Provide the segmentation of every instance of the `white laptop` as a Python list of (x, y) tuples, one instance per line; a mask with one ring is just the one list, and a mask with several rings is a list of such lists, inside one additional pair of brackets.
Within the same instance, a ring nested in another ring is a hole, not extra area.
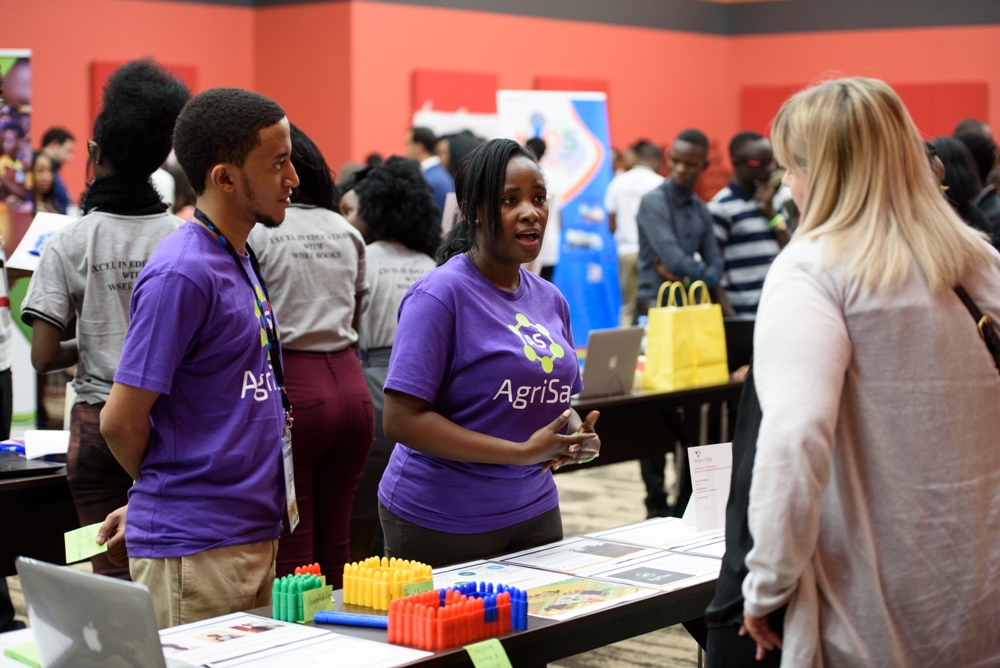
[(628, 394), (632, 389), (644, 328), (640, 326), (635, 327), (595, 330), (589, 332), (586, 360), (583, 371), (583, 391), (579, 394), (580, 399)]
[(172, 668), (190, 665), (165, 658), (160, 643), (153, 603), (149, 590), (143, 585), (57, 566), (18, 556), (16, 563), (42, 668), (70, 667), (77, 668)]

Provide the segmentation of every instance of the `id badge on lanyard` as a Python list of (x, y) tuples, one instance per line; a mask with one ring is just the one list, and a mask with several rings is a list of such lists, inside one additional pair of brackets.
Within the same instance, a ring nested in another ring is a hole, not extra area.
[(255, 255), (249, 245), (245, 248), (265, 300), (266, 306), (261, 300), (235, 249), (218, 228), (202, 211), (196, 209), (193, 216), (201, 222), (211, 231), (217, 235), (220, 241), (235, 261), (250, 287), (256, 301), (260, 317), (264, 319), (263, 327), (266, 332), (269, 356), (272, 362), (272, 370), (281, 394), (282, 405), (284, 409), (285, 421), (281, 443), (281, 455), (283, 466), (289, 532), (293, 532), (299, 523), (300, 519), (296, 498), (291, 431), (293, 420), (291, 416), (291, 405), (285, 389), (277, 326), (267, 322), (266, 312), (274, 313), (270, 306), (266, 284)]
[(286, 413), (286, 421), (281, 442), (281, 454), (283, 463), (286, 498), (286, 507), (288, 519), (289, 533), (294, 532), (300, 521), (296, 498), (291, 429), (292, 419), (290, 415)]

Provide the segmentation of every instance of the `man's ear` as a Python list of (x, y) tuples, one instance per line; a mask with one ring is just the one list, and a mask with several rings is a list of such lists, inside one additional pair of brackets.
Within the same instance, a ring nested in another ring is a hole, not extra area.
[(233, 192), (236, 188), (232, 165), (225, 163), (215, 164), (209, 173), (208, 180), (214, 187), (225, 192)]

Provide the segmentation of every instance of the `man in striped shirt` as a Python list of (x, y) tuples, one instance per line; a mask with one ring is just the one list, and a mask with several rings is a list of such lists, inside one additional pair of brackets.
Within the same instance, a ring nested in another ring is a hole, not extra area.
[(768, 139), (755, 132), (748, 131), (737, 134), (732, 140), (729, 148), (734, 174), (728, 186), (715, 195), (707, 205), (713, 216), (716, 237), (724, 262), (724, 275), (722, 284), (733, 310), (725, 315), (755, 315), (766, 274), (772, 262), (790, 237), (782, 219), (776, 217), (777, 209), (774, 203), (775, 189), (770, 178), (775, 166), (772, 147)]

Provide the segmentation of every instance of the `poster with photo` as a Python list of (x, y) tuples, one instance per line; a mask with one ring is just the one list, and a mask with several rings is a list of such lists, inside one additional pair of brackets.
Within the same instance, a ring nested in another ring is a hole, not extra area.
[(32, 218), (31, 187), (32, 146), (31, 139), (31, 79), (30, 50), (0, 50), (0, 75), (3, 79), (2, 95), (3, 102), (0, 106), (0, 233), (7, 248), (14, 248), (30, 224)]
[(617, 254), (604, 207), (604, 195), (612, 176), (612, 168), (606, 94), (602, 93), (553, 91), (501, 90), (497, 92), (497, 107), (501, 134), (522, 144), (531, 137), (543, 138), (547, 148), (540, 162), (550, 195), (555, 195), (560, 216), (561, 229), (554, 225), (551, 204), (549, 224), (541, 253), (544, 259), (551, 242), (556, 240), (558, 252), (547, 259), (556, 263), (552, 280), (569, 302), (573, 336), (578, 345), (585, 345), (590, 330), (618, 327), (621, 294), (618, 283)]
[(465, 582), (486, 582), (511, 586), (527, 591), (529, 615), (560, 620), (569, 619), (653, 595), (655, 590), (628, 583), (615, 583), (587, 577), (575, 577), (569, 574), (527, 567), (514, 564), (479, 561), (435, 571), (434, 582), (436, 587), (450, 587)]

